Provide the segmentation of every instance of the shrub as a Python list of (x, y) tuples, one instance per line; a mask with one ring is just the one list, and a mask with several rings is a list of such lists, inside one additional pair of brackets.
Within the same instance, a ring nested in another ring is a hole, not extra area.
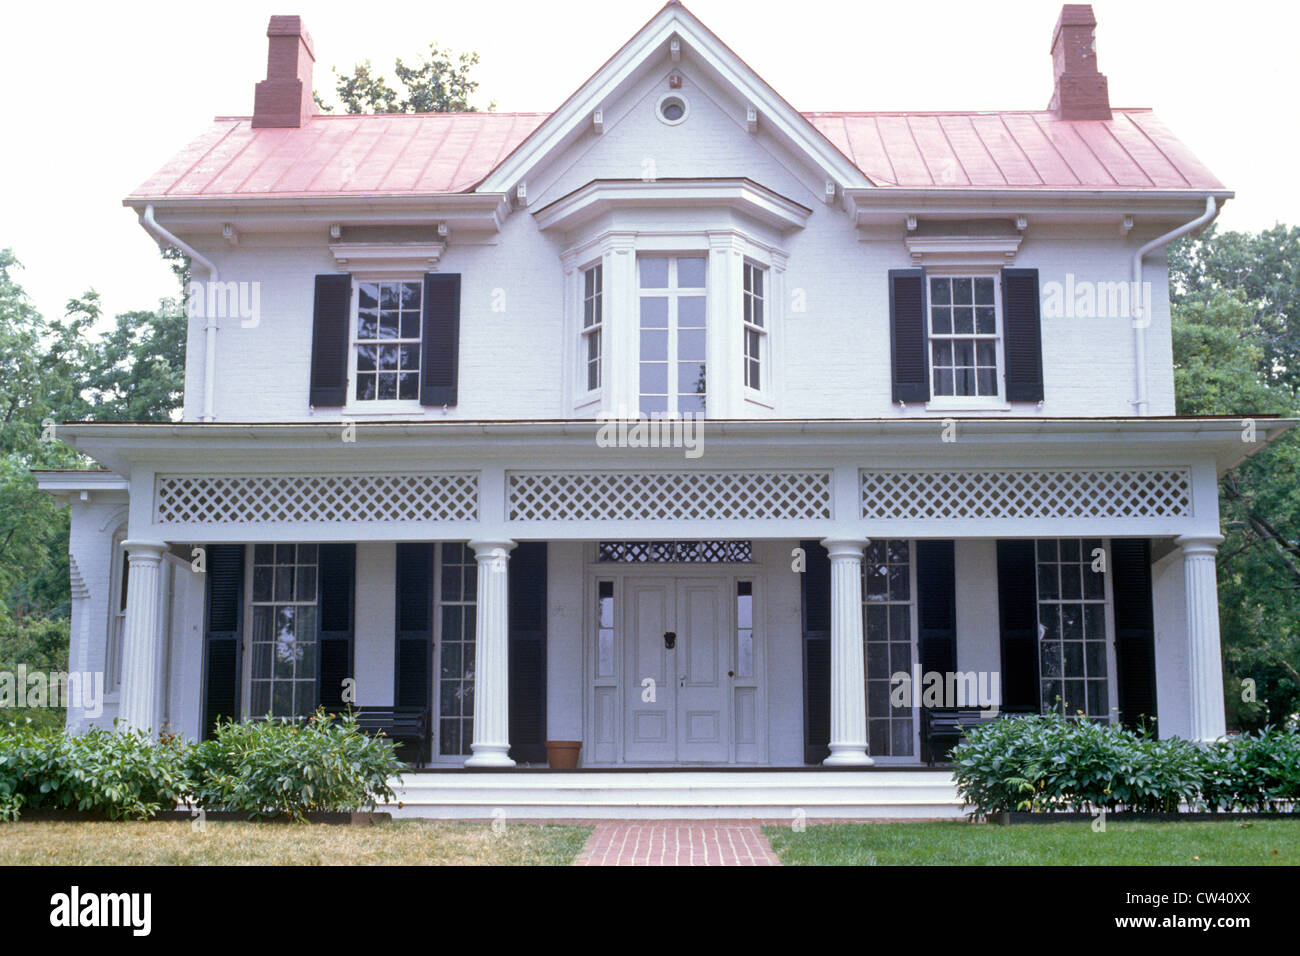
[(1110, 725), (1051, 714), (999, 718), (975, 728), (951, 754), (959, 792), (976, 815), (1018, 810), (1071, 810), (1079, 812), (1122, 808), (1151, 812), (1175, 812), (1182, 803), (1196, 799), (1200, 780), (1197, 748), (1181, 739), (1157, 740)]
[(1212, 744), (1201, 754), (1201, 802), (1208, 810), (1277, 810), (1300, 802), (1300, 733), (1282, 728), (1265, 728), (1259, 732), (1241, 734)]
[(14, 820), (25, 809), (71, 809), (112, 819), (146, 819), (164, 808), (174, 808), (183, 800), (189, 788), (183, 759), (184, 748), (174, 737), (157, 741), (142, 732), (113, 732), (95, 728), (78, 737), (55, 730), (38, 728), (27, 720), (0, 728), (0, 820)]
[(391, 799), (395, 796), (387, 780), (401, 769), (392, 741), (363, 734), (350, 714), (332, 718), (319, 711), (306, 722), (271, 720), (243, 723), (223, 721), (212, 738), (190, 748), (187, 761), (195, 803), (208, 810), (244, 812), (253, 817), (291, 816), (302, 820), (308, 812), (373, 809), (379, 798)]

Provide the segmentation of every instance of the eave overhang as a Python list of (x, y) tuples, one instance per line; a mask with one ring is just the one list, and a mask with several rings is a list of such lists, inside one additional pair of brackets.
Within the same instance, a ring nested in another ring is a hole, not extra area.
[(498, 233), (511, 209), (507, 195), (495, 193), (427, 194), (366, 195), (231, 197), (150, 198), (133, 196), (123, 200), (123, 205), (142, 215), (146, 207), (153, 204), (157, 220), (172, 232), (187, 236), (220, 235), (225, 224), (232, 223), (242, 232), (272, 232), (339, 225), (345, 227), (446, 225), (449, 230)]
[[(1135, 189), (994, 189), (870, 187), (844, 190), (844, 207), (860, 227), (899, 225), (910, 217), (932, 221), (1010, 218), (1023, 216), (1031, 223), (1107, 224), (1126, 230), (1136, 224), (1161, 225), (1186, 222), (1203, 213), (1207, 196), (1213, 196), (1220, 207), (1235, 194), (1230, 191)], [(1126, 216), (1133, 219), (1125, 225)]]
[[(724, 460), (735, 463), (780, 457), (859, 454), (865, 468), (877, 458), (917, 457), (934, 451), (945, 462), (957, 466), (966, 455), (998, 454), (1005, 467), (1052, 457), (1113, 462), (1158, 459), (1214, 460), (1219, 475), (1229, 470), (1296, 425), (1297, 419), (1216, 417), (1198, 418), (956, 418), (957, 443), (944, 439), (949, 422), (938, 418), (761, 420), (706, 420), (702, 425), (708, 451), (700, 460), (683, 460), (680, 449), (601, 449), (610, 463), (696, 468)], [(423, 460), (434, 466), (440, 457), (475, 458), (481, 463), (573, 461), (574, 453), (593, 449), (604, 422), (588, 420), (536, 420), (532, 421), (389, 421), (358, 424), (352, 444), (339, 441), (342, 423), (226, 424), (172, 423), (69, 423), (59, 427), (62, 440), (127, 479), (136, 463), (192, 471), (206, 463), (256, 462), (258, 467), (274, 472), (282, 461), (318, 460), (323, 470), (373, 469), (375, 463)], [(1255, 441), (1244, 441), (1248, 421)]]

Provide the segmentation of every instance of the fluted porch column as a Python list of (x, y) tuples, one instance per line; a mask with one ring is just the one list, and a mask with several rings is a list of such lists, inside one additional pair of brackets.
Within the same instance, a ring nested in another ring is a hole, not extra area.
[(1174, 540), (1182, 550), (1184, 565), (1189, 678), (1190, 738), (1198, 742), (1213, 741), (1223, 736), (1226, 730), (1216, 570), (1217, 547), (1224, 539), (1221, 535), (1180, 536)]
[(468, 542), (477, 559), (476, 660), (474, 694), (472, 755), (465, 762), (466, 767), (512, 767), (515, 762), (509, 758), (508, 663), (508, 566), (509, 554), (516, 542), (508, 540), (476, 540)]
[(159, 618), (159, 591), (161, 584), (161, 564), (166, 546), (163, 542), (132, 539), (123, 542), (129, 566), (123, 640), (121, 684), (119, 703), (120, 728), (158, 731), (157, 696), (160, 656), (162, 652), (161, 625)]
[(874, 763), (866, 754), (867, 739), (862, 590), (862, 565), (864, 549), (869, 542), (865, 539), (826, 539), (822, 543), (828, 550), (831, 566), (831, 634), (830, 675), (831, 679), (830, 754), (823, 764), (834, 766), (866, 766)]

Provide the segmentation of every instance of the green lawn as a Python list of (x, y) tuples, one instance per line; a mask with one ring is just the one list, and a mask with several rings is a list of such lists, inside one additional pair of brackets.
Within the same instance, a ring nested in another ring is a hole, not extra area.
[(393, 821), (366, 827), (307, 824), (211, 822), (199, 833), (187, 822), (41, 822), (0, 824), (0, 865), (25, 864), (96, 865), (211, 865), (234, 864), (302, 865), (340, 864), (359, 865), (421, 864), (432, 865), (569, 865), (584, 846), (592, 827), (524, 824), (508, 825), (496, 833), (490, 823), (446, 823), (427, 821)]
[(802, 834), (787, 826), (769, 826), (764, 829), (775, 851), (785, 865), (1300, 865), (1300, 820), (1263, 820), (1256, 822), (1108, 823), (1105, 832), (1093, 832), (1089, 822), (1007, 826), (975, 825), (963, 822), (809, 825)]

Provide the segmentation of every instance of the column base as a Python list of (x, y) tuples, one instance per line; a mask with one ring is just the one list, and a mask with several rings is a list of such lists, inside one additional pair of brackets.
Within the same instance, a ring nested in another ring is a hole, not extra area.
[(465, 762), (464, 767), (491, 767), (506, 768), (515, 767), (515, 762), (508, 756), (509, 744), (492, 744), (474, 743), (470, 746), (474, 753)]
[(830, 748), (832, 752), (823, 762), (823, 766), (871, 766), (875, 763), (866, 753), (865, 748), (851, 745), (832, 744)]

